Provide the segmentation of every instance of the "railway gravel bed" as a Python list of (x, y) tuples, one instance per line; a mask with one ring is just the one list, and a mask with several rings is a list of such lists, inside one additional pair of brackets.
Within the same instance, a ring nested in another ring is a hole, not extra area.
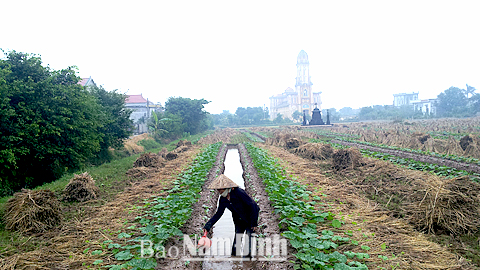
[(436, 157), (413, 153), (399, 150), (386, 149), (386, 148), (370, 146), (357, 143), (349, 142), (338, 140), (333, 140), (330, 142), (348, 146), (355, 147), (359, 149), (364, 149), (377, 152), (381, 152), (396, 156), (403, 158), (409, 158), (418, 161), (432, 164), (436, 164), (470, 172), (479, 173), (480, 175), (480, 166), (475, 164), (467, 163), (445, 159)]

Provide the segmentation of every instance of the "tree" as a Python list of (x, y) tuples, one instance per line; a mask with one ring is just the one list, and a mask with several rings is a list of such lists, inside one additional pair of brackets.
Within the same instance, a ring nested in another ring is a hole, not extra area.
[(100, 151), (95, 160), (97, 164), (103, 162), (112, 160), (109, 149), (110, 147), (119, 148), (123, 146), (123, 140), (128, 138), (132, 133), (133, 128), (134, 130), (133, 122), (130, 118), (132, 111), (126, 108), (125, 105), (126, 95), (118, 93), (117, 90), (111, 91), (106, 91), (103, 87), (91, 86), (88, 89), (93, 96), (96, 97), (97, 101), (101, 106), (101, 116), (100, 114), (102, 124), (99, 128), (98, 132), (101, 134)]
[(441, 93), (437, 97), (437, 112), (438, 116), (444, 117), (453, 116), (457, 117), (466, 116), (468, 113), (466, 109), (468, 101), (463, 90), (456, 87), (450, 87), (450, 88)]
[(152, 112), (152, 116), (149, 120), (147, 124), (153, 136), (156, 140), (167, 139), (175, 139), (180, 138), (185, 130), (186, 123), (182, 123), (183, 119), (179, 115), (173, 114), (166, 112)]
[(469, 86), (467, 83), (466, 85), (466, 89), (463, 89), (463, 91), (465, 94), (467, 99), (469, 98), (469, 94), (471, 94), (473, 97), (474, 92), (476, 91), (475, 87)]
[(101, 159), (102, 151), (119, 144), (121, 139), (128, 136), (128, 114), (124, 109), (120, 96), (102, 90), (93, 93), (76, 83), (80, 80), (76, 75), (76, 67), (70, 67), (57, 71), (43, 66), (39, 56), (10, 51), (6, 59), (0, 61), (0, 196), (7, 195), (23, 187), (31, 188), (43, 183), (55, 180), (67, 171), (76, 169), (92, 161)]
[(2, 88), (2, 104), (0, 126), (0, 177), (3, 185), (0, 189), (6, 193), (10, 193), (22, 187), (32, 187), (42, 183), (54, 180), (62, 175), (67, 169), (76, 168), (95, 156), (100, 150), (101, 135), (97, 132), (101, 125), (101, 108), (94, 96), (77, 84), (79, 78), (75, 76), (75, 68), (69, 68), (57, 72), (41, 65), (41, 60), (38, 56), (12, 51), (7, 56), (7, 60), (0, 60)]
[(292, 117), (294, 120), (301, 121), (303, 118), (303, 113), (302, 113), (298, 111), (294, 111), (296, 112), (292, 113)]
[[(339, 121), (340, 119), (340, 113), (335, 110), (337, 109), (333, 108), (329, 108), (331, 109), (328, 109), (329, 117), (330, 117), (330, 121)], [(324, 121), (325, 122), (326, 122), (327, 112), (327, 110), (322, 110), (322, 117)]]
[(476, 115), (480, 114), (480, 94), (477, 94), (475, 92), (469, 100), (469, 106), (472, 115)]
[(201, 100), (194, 99), (178, 97), (170, 97), (165, 104), (165, 111), (167, 114), (171, 114), (179, 116), (182, 120), (182, 124), (184, 124), (184, 132), (187, 132), (191, 134), (196, 134), (204, 131), (209, 128), (209, 123), (207, 118), (208, 112), (204, 111), (204, 106), (210, 102), (202, 98)]

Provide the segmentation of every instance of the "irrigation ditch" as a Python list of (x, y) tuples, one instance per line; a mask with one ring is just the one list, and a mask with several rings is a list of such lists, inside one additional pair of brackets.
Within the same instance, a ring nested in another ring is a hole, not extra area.
[[(232, 149), (238, 149), (238, 160), (241, 164), (242, 169), (241, 176), (244, 180), (245, 188), (246, 192), (256, 201), (260, 208), (259, 219), (259, 226), (256, 232), (260, 237), (264, 237), (276, 234), (280, 234), (278, 223), (278, 215), (274, 214), (274, 210), (269, 201), (263, 184), (258, 176), (244, 145), (228, 144), (230, 145), (223, 144), (218, 153), (216, 162), (208, 174), (197, 202), (193, 205), (192, 216), (180, 229), (182, 233), (190, 235), (201, 234), (201, 229), (211, 216), (215, 213), (219, 194), (207, 188), (210, 183), (219, 175), (225, 172), (225, 160), (228, 151)], [(163, 258), (157, 260), (157, 267), (154, 269), (205, 269), (203, 270), (229, 269), (293, 269), (293, 264), (287, 260), (282, 262), (262, 261), (242, 261), (222, 262), (216, 263), (214, 259), (206, 262), (198, 261), (189, 261), (189, 255), (173, 259)], [(172, 238), (166, 245), (167, 250), (173, 246), (183, 246), (183, 239), (177, 238)], [(211, 232), (207, 237), (212, 237)], [(235, 232), (231, 231), (232, 237)], [(295, 259), (291, 257), (288, 259)]]

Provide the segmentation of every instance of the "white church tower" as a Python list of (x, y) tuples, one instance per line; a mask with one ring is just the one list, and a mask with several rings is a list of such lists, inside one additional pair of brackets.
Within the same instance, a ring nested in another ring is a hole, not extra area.
[(304, 50), (301, 50), (297, 58), (297, 70), (295, 90), (289, 87), (281, 94), (270, 97), (270, 116), (272, 120), (276, 118), (278, 114), (282, 115), (283, 117), (292, 119), (293, 112), (297, 111), (303, 114), (304, 113), (311, 116), (316, 105), (321, 111), (321, 104), (322, 104), (320, 96), (321, 92), (312, 92), (312, 85), (310, 74), (308, 55)]
[(297, 99), (298, 103), (298, 107), (300, 112), (304, 112), (309, 115), (315, 107), (315, 103), (317, 103), (317, 107), (321, 110), (321, 106), (320, 93), (312, 93), (312, 84), (310, 75), (308, 55), (304, 50), (301, 50), (297, 58), (297, 73), (295, 89), (297, 93), (298, 97)]

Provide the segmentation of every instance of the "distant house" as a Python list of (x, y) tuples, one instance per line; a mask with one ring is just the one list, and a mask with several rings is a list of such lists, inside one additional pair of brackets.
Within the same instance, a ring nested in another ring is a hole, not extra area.
[(85, 87), (92, 86), (96, 86), (96, 85), (92, 78), (90, 77), (88, 78), (81, 78), (81, 80), (77, 83), (80, 84), (80, 85)]
[(153, 111), (158, 111), (162, 110), (161, 104), (155, 104), (147, 99), (146, 99), (141, 95), (127, 95), (126, 103), (126, 107), (132, 110), (130, 117), (134, 124), (135, 128), (134, 134), (140, 134), (148, 132), (147, 122), (150, 118)]
[(418, 92), (413, 92), (411, 93), (404, 93), (396, 94), (392, 95), (394, 96), (393, 106), (398, 107), (406, 105), (411, 105), (413, 101), (417, 101), (418, 99)]
[(422, 99), (424, 100), (420, 100), (412, 101), (413, 106), (415, 111), (420, 111), (425, 115), (436, 115), (436, 110), (435, 103), (437, 99)]

